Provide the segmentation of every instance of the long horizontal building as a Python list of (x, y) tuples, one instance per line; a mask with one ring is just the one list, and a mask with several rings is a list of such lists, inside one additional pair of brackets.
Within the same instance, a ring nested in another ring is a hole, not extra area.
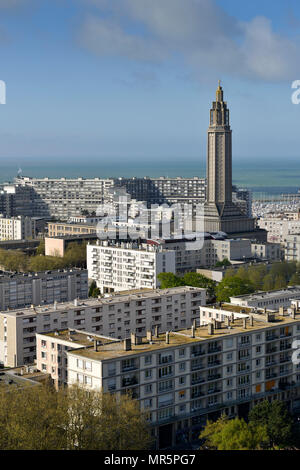
[(135, 290), (121, 294), (99, 299), (88, 299), (81, 301), (76, 299), (72, 302), (56, 303), (51, 305), (12, 310), (5, 312), (0, 312), (0, 363), (6, 366), (14, 367), (33, 363), (36, 356), (36, 333), (46, 333), (56, 329), (66, 329), (70, 328), (113, 337), (120, 339), (127, 337), (132, 332), (139, 334), (146, 334), (146, 329), (164, 331), (187, 327), (199, 318), (199, 305), (206, 305), (206, 290), (200, 288), (184, 287), (162, 290)]
[[(112, 338), (89, 337), (90, 345), (83, 345), (67, 351), (67, 378), (69, 386), (75, 383), (90, 389), (100, 389), (106, 392), (121, 394), (129, 393), (140, 402), (141, 409), (146, 411), (159, 449), (167, 448), (187, 441), (197, 441), (200, 430), (206, 423), (207, 419), (216, 420), (223, 412), (231, 417), (238, 416), (246, 417), (249, 411), (254, 405), (267, 398), (285, 401), (291, 410), (299, 408), (300, 402), (300, 369), (291, 359), (293, 340), (300, 337), (300, 312), (295, 310), (290, 313), (282, 309), (280, 314), (255, 315), (231, 313), (231, 317), (224, 322), (219, 321), (205, 326), (161, 334), (148, 332), (146, 336), (141, 337), (133, 335), (124, 341), (116, 341)], [(50, 353), (53, 336), (49, 335), (41, 340), (38, 351), (41, 368), (44, 360), (43, 352)], [(66, 341), (68, 333), (62, 333), (62, 340)]]
[(293, 286), (282, 289), (271, 291), (264, 292), (264, 291), (229, 298), (232, 305), (236, 305), (241, 307), (260, 308), (266, 308), (270, 310), (277, 310), (281, 307), (288, 307), (293, 299), (297, 299), (300, 298), (300, 286)]
[[(96, 212), (99, 206), (112, 201), (112, 193), (120, 189), (125, 189), (132, 199), (146, 202), (148, 206), (155, 204), (166, 204), (185, 203), (194, 205), (205, 201), (206, 187), (206, 179), (197, 177), (187, 178), (178, 177), (174, 178), (161, 177), (157, 178), (115, 178), (111, 179), (97, 178), (90, 179), (82, 178), (71, 179), (63, 178), (41, 178), (17, 177), (13, 184), (4, 184), (0, 197), (0, 208), (7, 216), (22, 215), (45, 217), (54, 217), (58, 219), (67, 221), (70, 217), (79, 215), (83, 210), (91, 213)], [(251, 212), (251, 197), (249, 191), (242, 191), (236, 190), (235, 204), (241, 207), (242, 211)]]
[(71, 301), (78, 298), (83, 299), (88, 297), (88, 275), (87, 270), (83, 269), (74, 268), (67, 270), (58, 270), (19, 274), (4, 273), (0, 275), (0, 310), (14, 309), (34, 305), (52, 304), (55, 302), (62, 302)]

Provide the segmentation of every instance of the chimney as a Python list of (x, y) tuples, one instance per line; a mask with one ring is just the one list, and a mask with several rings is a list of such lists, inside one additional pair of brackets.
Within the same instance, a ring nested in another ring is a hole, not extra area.
[(124, 347), (124, 351), (130, 351), (131, 349), (131, 340), (132, 339), (128, 338), (124, 340), (123, 343)]
[(284, 316), (284, 308), (285, 307), (281, 306), (279, 308), (279, 314), (280, 316)]
[(157, 324), (155, 327), (155, 335), (157, 339), (159, 336), (159, 328)]
[(250, 315), (249, 319), (250, 323), (250, 326), (253, 327), (254, 325), (254, 320), (253, 315)]
[(231, 322), (234, 323), (234, 313), (231, 313)]
[(138, 344), (137, 343), (136, 335), (135, 333), (131, 333), (131, 343), (134, 345)]
[(296, 317), (296, 309), (295, 305), (292, 305), (291, 308), (291, 316), (294, 320)]
[(225, 324), (228, 328), (230, 325), (230, 319), (227, 315), (225, 318)]
[(247, 318), (243, 318), (243, 328), (246, 329), (247, 329)]
[(98, 342), (96, 338), (94, 338), (94, 351), (96, 351), (97, 353), (98, 349)]
[(193, 322), (193, 324), (192, 324), (195, 330), (196, 328), (196, 319), (194, 319)]
[(153, 341), (152, 340), (152, 331), (150, 330), (147, 331), (147, 336), (146, 337), (149, 342)]
[(208, 326), (208, 333), (209, 335), (213, 335), (214, 333), (214, 327), (213, 323), (209, 323)]
[(78, 305), (78, 299), (76, 299), (78, 298), (74, 299), (74, 306), (77, 307)]
[(194, 338), (195, 338), (195, 327), (193, 323), (191, 330), (191, 337)]
[(169, 344), (169, 335), (170, 337), (168, 330), (166, 333), (166, 344)]

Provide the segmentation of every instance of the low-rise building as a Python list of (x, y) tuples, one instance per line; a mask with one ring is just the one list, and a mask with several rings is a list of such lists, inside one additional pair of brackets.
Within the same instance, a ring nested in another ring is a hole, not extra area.
[(270, 310), (277, 310), (281, 307), (286, 307), (290, 306), (291, 300), (300, 297), (300, 286), (294, 286), (272, 291), (261, 292), (233, 297), (230, 297), (231, 304), (243, 307), (262, 308), (266, 308)]
[(48, 222), (48, 237), (60, 237), (76, 235), (83, 234), (96, 234), (97, 230), (97, 225), (95, 224), (76, 223), (56, 222)]

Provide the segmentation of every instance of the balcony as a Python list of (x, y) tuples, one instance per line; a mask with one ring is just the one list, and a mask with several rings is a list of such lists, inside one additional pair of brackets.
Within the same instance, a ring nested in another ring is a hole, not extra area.
[(216, 375), (212, 375), (208, 376), (207, 380), (209, 381), (218, 380), (220, 377), (221, 379), (221, 374), (214, 374)]
[(196, 357), (200, 356), (205, 355), (205, 351), (199, 350), (201, 351), (195, 351), (191, 353), (191, 357)]
[(138, 379), (137, 377), (133, 377), (131, 378), (123, 378), (122, 381), (122, 387), (124, 387), (133, 386), (138, 384)]

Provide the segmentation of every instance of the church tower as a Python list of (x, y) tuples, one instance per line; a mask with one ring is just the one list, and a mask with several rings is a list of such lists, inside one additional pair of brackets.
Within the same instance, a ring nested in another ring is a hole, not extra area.
[(216, 101), (213, 102), (210, 112), (210, 123), (208, 131), (207, 150), (207, 193), (204, 211), (205, 217), (204, 223), (205, 231), (209, 232), (222, 231), (228, 233), (248, 232), (254, 230), (254, 219), (246, 217), (232, 201), (232, 132), (230, 126), (230, 116), (227, 104), (224, 100), (223, 91), (219, 80), (219, 85), (216, 92)]

